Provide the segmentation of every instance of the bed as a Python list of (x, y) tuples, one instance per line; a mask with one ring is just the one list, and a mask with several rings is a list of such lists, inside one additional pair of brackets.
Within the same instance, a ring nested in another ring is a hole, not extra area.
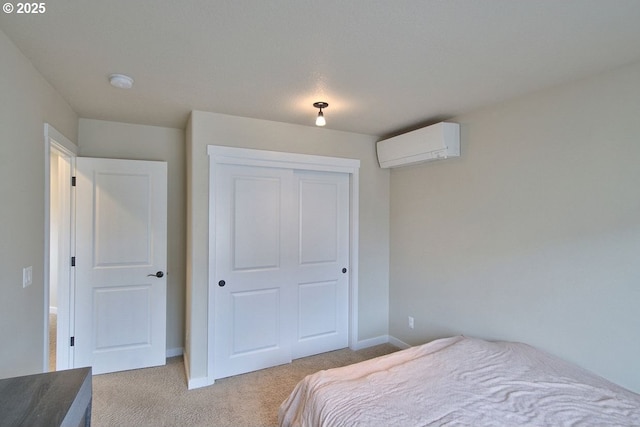
[(510, 342), (490, 342), (474, 338), (459, 336), (446, 338), (352, 365), (318, 372), (303, 378), (279, 409), (279, 425), (285, 427), (308, 426), (502, 426), (640, 426), (640, 395), (630, 391), (582, 369), (525, 344)]

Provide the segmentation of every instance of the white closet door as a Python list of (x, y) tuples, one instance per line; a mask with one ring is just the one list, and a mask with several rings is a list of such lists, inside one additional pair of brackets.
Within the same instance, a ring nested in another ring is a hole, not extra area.
[(296, 246), (297, 251), (294, 281), (296, 299), (295, 328), (292, 351), (294, 359), (346, 347), (348, 346), (349, 240), (349, 175), (342, 173), (295, 171), (295, 195), (296, 215), (294, 219), (297, 231)]
[(291, 323), (294, 300), (292, 287), (287, 285), (287, 279), (292, 276), (293, 256), (293, 237), (290, 218), (293, 175), (291, 170), (245, 166), (221, 165), (216, 168), (215, 179), (215, 291), (215, 334), (214, 339), (215, 379), (291, 362)]

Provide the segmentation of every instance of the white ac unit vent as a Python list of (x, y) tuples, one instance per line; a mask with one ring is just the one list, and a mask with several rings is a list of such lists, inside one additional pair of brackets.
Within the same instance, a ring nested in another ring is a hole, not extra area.
[(402, 166), (459, 156), (460, 150), (459, 124), (455, 123), (442, 122), (437, 124), (406, 133), (401, 135), (377, 142), (377, 152), (380, 168), (389, 168)]

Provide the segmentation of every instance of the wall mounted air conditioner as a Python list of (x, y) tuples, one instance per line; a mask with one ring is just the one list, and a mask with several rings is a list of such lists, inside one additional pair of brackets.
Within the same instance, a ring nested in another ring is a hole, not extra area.
[(459, 124), (442, 122), (433, 125), (377, 142), (377, 152), (380, 168), (392, 168), (451, 157), (459, 157), (460, 151)]

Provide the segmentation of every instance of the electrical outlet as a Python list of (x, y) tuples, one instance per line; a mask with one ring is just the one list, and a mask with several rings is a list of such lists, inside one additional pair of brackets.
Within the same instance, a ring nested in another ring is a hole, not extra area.
[(414, 329), (414, 318), (411, 316), (409, 316), (408, 319), (408, 325), (410, 329)]
[(25, 288), (32, 284), (32, 276), (33, 278), (32, 266), (28, 266), (23, 268), (23, 284), (22, 282), (23, 288)]

